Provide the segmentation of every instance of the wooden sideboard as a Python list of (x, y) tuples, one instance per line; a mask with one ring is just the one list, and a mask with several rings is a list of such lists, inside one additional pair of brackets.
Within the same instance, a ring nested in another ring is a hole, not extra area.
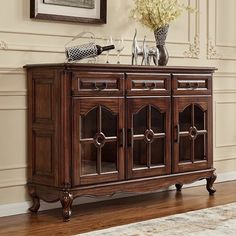
[(33, 201), (30, 211), (37, 212), (40, 206), (40, 199), (49, 202), (61, 201), (64, 221), (70, 220), (73, 199), (82, 196), (95, 196), (112, 195), (119, 192), (132, 193), (152, 192), (174, 184), (179, 192), (182, 185), (206, 178), (206, 188), (210, 194), (214, 194), (213, 184), (216, 178), (213, 167), (212, 126), (212, 78), (215, 68), (203, 67), (167, 67), (91, 64), (43, 64), (41, 65), (26, 65), (28, 81), (28, 189)]

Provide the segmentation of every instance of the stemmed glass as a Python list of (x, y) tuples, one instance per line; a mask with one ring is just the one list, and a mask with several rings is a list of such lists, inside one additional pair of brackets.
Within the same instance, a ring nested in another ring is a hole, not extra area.
[[(109, 39), (108, 38), (106, 44), (109, 45), (113, 45), (114, 44), (113, 41), (112, 36), (110, 36)], [(106, 63), (110, 64), (109, 63), (109, 57), (110, 51), (109, 49), (106, 53)]]
[(117, 52), (117, 64), (120, 64), (120, 55), (124, 48), (124, 42), (123, 38), (119, 38), (121, 39), (117, 39), (115, 43), (115, 48)]

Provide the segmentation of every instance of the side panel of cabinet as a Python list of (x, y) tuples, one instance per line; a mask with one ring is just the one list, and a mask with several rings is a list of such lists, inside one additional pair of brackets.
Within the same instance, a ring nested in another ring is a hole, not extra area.
[(73, 165), (73, 186), (108, 182), (120, 180), (124, 179), (124, 131), (124, 98), (73, 98), (73, 158), (72, 167)]
[(190, 96), (188, 97), (174, 97), (173, 102), (173, 112), (174, 110), (173, 119), (173, 156), (174, 160), (173, 171), (175, 173), (198, 170), (212, 168), (213, 163), (212, 148), (212, 103), (211, 96), (199, 97)]
[(171, 104), (170, 97), (158, 97), (146, 98), (127, 98), (127, 103), (127, 173), (128, 178), (137, 178), (170, 174), (171, 170), (171, 129), (171, 121), (170, 114)]
[(59, 138), (59, 131), (57, 124), (59, 123), (60, 115), (60, 87), (59, 80), (57, 80), (57, 72), (53, 70), (34, 70), (29, 72), (28, 73), (28, 160), (29, 165), (28, 170), (28, 181), (51, 186), (58, 186), (59, 182), (58, 164), (59, 162), (59, 150), (58, 146)]

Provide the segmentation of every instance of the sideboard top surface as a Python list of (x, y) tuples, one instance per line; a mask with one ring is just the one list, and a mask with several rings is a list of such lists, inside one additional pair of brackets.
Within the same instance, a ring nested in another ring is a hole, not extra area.
[(203, 73), (213, 73), (213, 72), (218, 69), (214, 67), (201, 67), (179, 66), (138, 66), (123, 64), (94, 64), (88, 63), (90, 64), (84, 63), (54, 63), (50, 64), (28, 64), (23, 67), (28, 69), (35, 68), (45, 68), (70, 69), (75, 69), (83, 71), (83, 70), (96, 71), (100, 71), (127, 72), (131, 72), (129, 73), (136, 72), (146, 72), (148, 71), (152, 73), (198, 73), (196, 74)]

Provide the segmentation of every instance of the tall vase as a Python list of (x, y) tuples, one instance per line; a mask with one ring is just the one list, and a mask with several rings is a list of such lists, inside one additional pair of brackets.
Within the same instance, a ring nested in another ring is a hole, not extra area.
[(159, 52), (159, 57), (158, 64), (159, 66), (163, 66), (167, 65), (169, 57), (169, 55), (165, 45), (165, 43), (167, 36), (169, 25), (168, 25), (161, 27), (154, 31), (154, 34), (156, 42), (156, 47), (158, 48)]

